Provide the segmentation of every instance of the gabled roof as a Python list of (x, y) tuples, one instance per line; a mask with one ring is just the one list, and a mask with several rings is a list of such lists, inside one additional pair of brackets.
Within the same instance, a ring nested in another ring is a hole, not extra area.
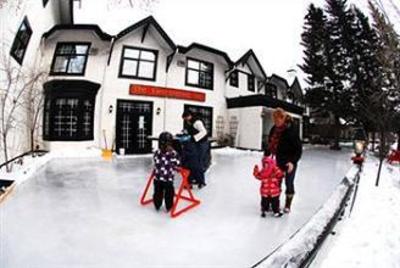
[(210, 53), (223, 57), (224, 59), (230, 67), (234, 64), (233, 63), (231, 59), (229, 57), (227, 53), (217, 49), (201, 44), (195, 42), (186, 47), (178, 45), (178, 52), (185, 54), (192, 50), (193, 49), (197, 49), (209, 52)]
[(286, 89), (290, 89), (290, 87), (287, 81), (287, 80), (282, 77), (275, 74), (272, 74), (270, 78), (269, 76), (269, 82), (273, 82), (274, 79), (278, 80), (285, 84), (286, 88)]
[(49, 37), (56, 32), (62, 30), (87, 30), (94, 31), (99, 37), (101, 39), (105, 41), (110, 41), (112, 38), (112, 36), (102, 31), (98, 25), (88, 24), (62, 24), (60, 25), (56, 25), (48, 31), (42, 35), (45, 39)]
[(157, 30), (168, 45), (172, 50), (176, 50), (176, 46), (174, 42), (172, 40), (162, 28), (159, 24), (154, 18), (153, 16), (150, 16), (126, 28), (120, 32), (116, 35), (116, 40), (117, 40), (134, 31), (144, 26), (144, 27), (148, 27), (151, 25)]
[(257, 65), (261, 72), (265, 80), (266, 79), (268, 78), (260, 62), (256, 56), (253, 50), (251, 49), (250, 49), (241, 57), (233, 64), (236, 66), (240, 64), (244, 64), (248, 63), (250, 58), (253, 58), (256, 65)]
[(295, 79), (290, 87), (291, 90), (295, 90), (293, 89), (301, 90), (299, 91), (303, 94), (301, 85), (297, 77), (295, 77)]
[(293, 94), (295, 98), (299, 101), (303, 101), (303, 99), (304, 93), (303, 93), (301, 85), (297, 77), (295, 77), (295, 79), (290, 87), (290, 90)]

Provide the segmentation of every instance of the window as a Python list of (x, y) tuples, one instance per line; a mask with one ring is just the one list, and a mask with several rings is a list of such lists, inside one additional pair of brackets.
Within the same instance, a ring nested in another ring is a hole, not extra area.
[(184, 105), (184, 111), (190, 111), (198, 116), (203, 122), (207, 131), (209, 137), (213, 136), (212, 135), (212, 131), (213, 125), (212, 126), (213, 120), (213, 108), (211, 107), (202, 106), (190, 105)]
[(275, 85), (271, 83), (266, 83), (265, 89), (266, 88), (265, 92), (265, 96), (266, 94), (267, 96), (272, 98), (277, 99), (277, 89), (276, 85)]
[(230, 85), (233, 87), (239, 87), (239, 74), (237, 70), (236, 70), (232, 72), (230, 78)]
[(124, 46), (122, 52), (120, 68), (119, 77), (133, 78), (136, 79), (149, 80), (153, 81), (156, 80), (156, 72), (158, 52), (159, 51), (140, 48), (137, 48)]
[(260, 92), (264, 85), (264, 83), (262, 82), (263, 81), (257, 80), (257, 92)]
[(45, 140), (58, 141), (68, 141), (89, 140), (93, 139), (94, 106), (95, 99), (90, 96), (75, 96), (71, 97), (63, 96), (46, 98), (44, 110), (44, 114), (43, 135)]
[(43, 6), (45, 7), (49, 1), (50, 0), (43, 0)]
[(248, 75), (248, 90), (254, 92), (255, 92), (255, 79), (253, 75)]
[(193, 59), (188, 58), (187, 60), (186, 77), (186, 85), (208, 89), (213, 89), (213, 64), (211, 63), (201, 61)]
[(53, 75), (84, 75), (87, 61), (89, 52), (90, 43), (58, 43), (56, 49), (54, 56), (50, 74)]
[(32, 30), (29, 23), (29, 22), (26, 16), (19, 28), (14, 40), (11, 48), (10, 55), (21, 65), (23, 61), (24, 57), (26, 51), (32, 34)]

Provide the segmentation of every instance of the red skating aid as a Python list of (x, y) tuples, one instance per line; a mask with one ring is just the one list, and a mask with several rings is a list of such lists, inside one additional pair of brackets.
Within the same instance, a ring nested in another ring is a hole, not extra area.
[[(201, 200), (196, 199), (193, 194), (189, 186), (188, 179), (190, 171), (182, 168), (179, 172), (182, 176), (182, 180), (178, 190), (178, 194), (175, 194), (175, 198), (170, 214), (172, 218), (175, 218), (182, 214), (199, 205)], [(153, 202), (152, 198), (145, 199), (152, 183), (154, 179), (154, 172), (153, 170), (148, 180), (146, 186), (141, 198), (140, 202), (143, 206)], [(190, 203), (182, 208), (178, 209), (178, 204), (180, 204), (182, 200), (189, 202)], [(184, 195), (185, 190), (189, 195)]]

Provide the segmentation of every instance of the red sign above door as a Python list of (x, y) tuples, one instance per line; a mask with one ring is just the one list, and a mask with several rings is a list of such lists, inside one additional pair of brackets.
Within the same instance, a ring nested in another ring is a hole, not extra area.
[(148, 96), (163, 97), (177, 99), (181, 99), (201, 102), (205, 102), (206, 97), (205, 93), (191, 91), (178, 89), (144, 85), (132, 84), (130, 85), (129, 94), (132, 95), (139, 95)]

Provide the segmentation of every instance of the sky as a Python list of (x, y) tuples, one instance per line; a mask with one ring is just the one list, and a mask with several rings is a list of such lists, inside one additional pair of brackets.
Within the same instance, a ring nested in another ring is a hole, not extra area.
[[(75, 23), (83, 23), (98, 24), (106, 33), (115, 34), (128, 26), (149, 15), (153, 15), (170, 37), (179, 45), (188, 45), (193, 42), (201, 43), (218, 49), (227, 52), (232, 60), (236, 60), (249, 49), (253, 49), (268, 75), (277, 74), (290, 80), (293, 80), (293, 73), (288, 73), (288, 69), (295, 69), (303, 86), (305, 87), (304, 76), (298, 66), (303, 60), (303, 48), (300, 44), (303, 25), (308, 6), (311, 2), (318, 6), (324, 7), (325, 0), (159, 0), (149, 8), (139, 4), (140, 0), (131, 0), (137, 4), (132, 8), (127, 4), (129, 0), (83, 0), (80, 8), (75, 8)], [(367, 12), (367, 0), (349, 0)], [(120, 5), (109, 4), (113, 2), (123, 1)]]

